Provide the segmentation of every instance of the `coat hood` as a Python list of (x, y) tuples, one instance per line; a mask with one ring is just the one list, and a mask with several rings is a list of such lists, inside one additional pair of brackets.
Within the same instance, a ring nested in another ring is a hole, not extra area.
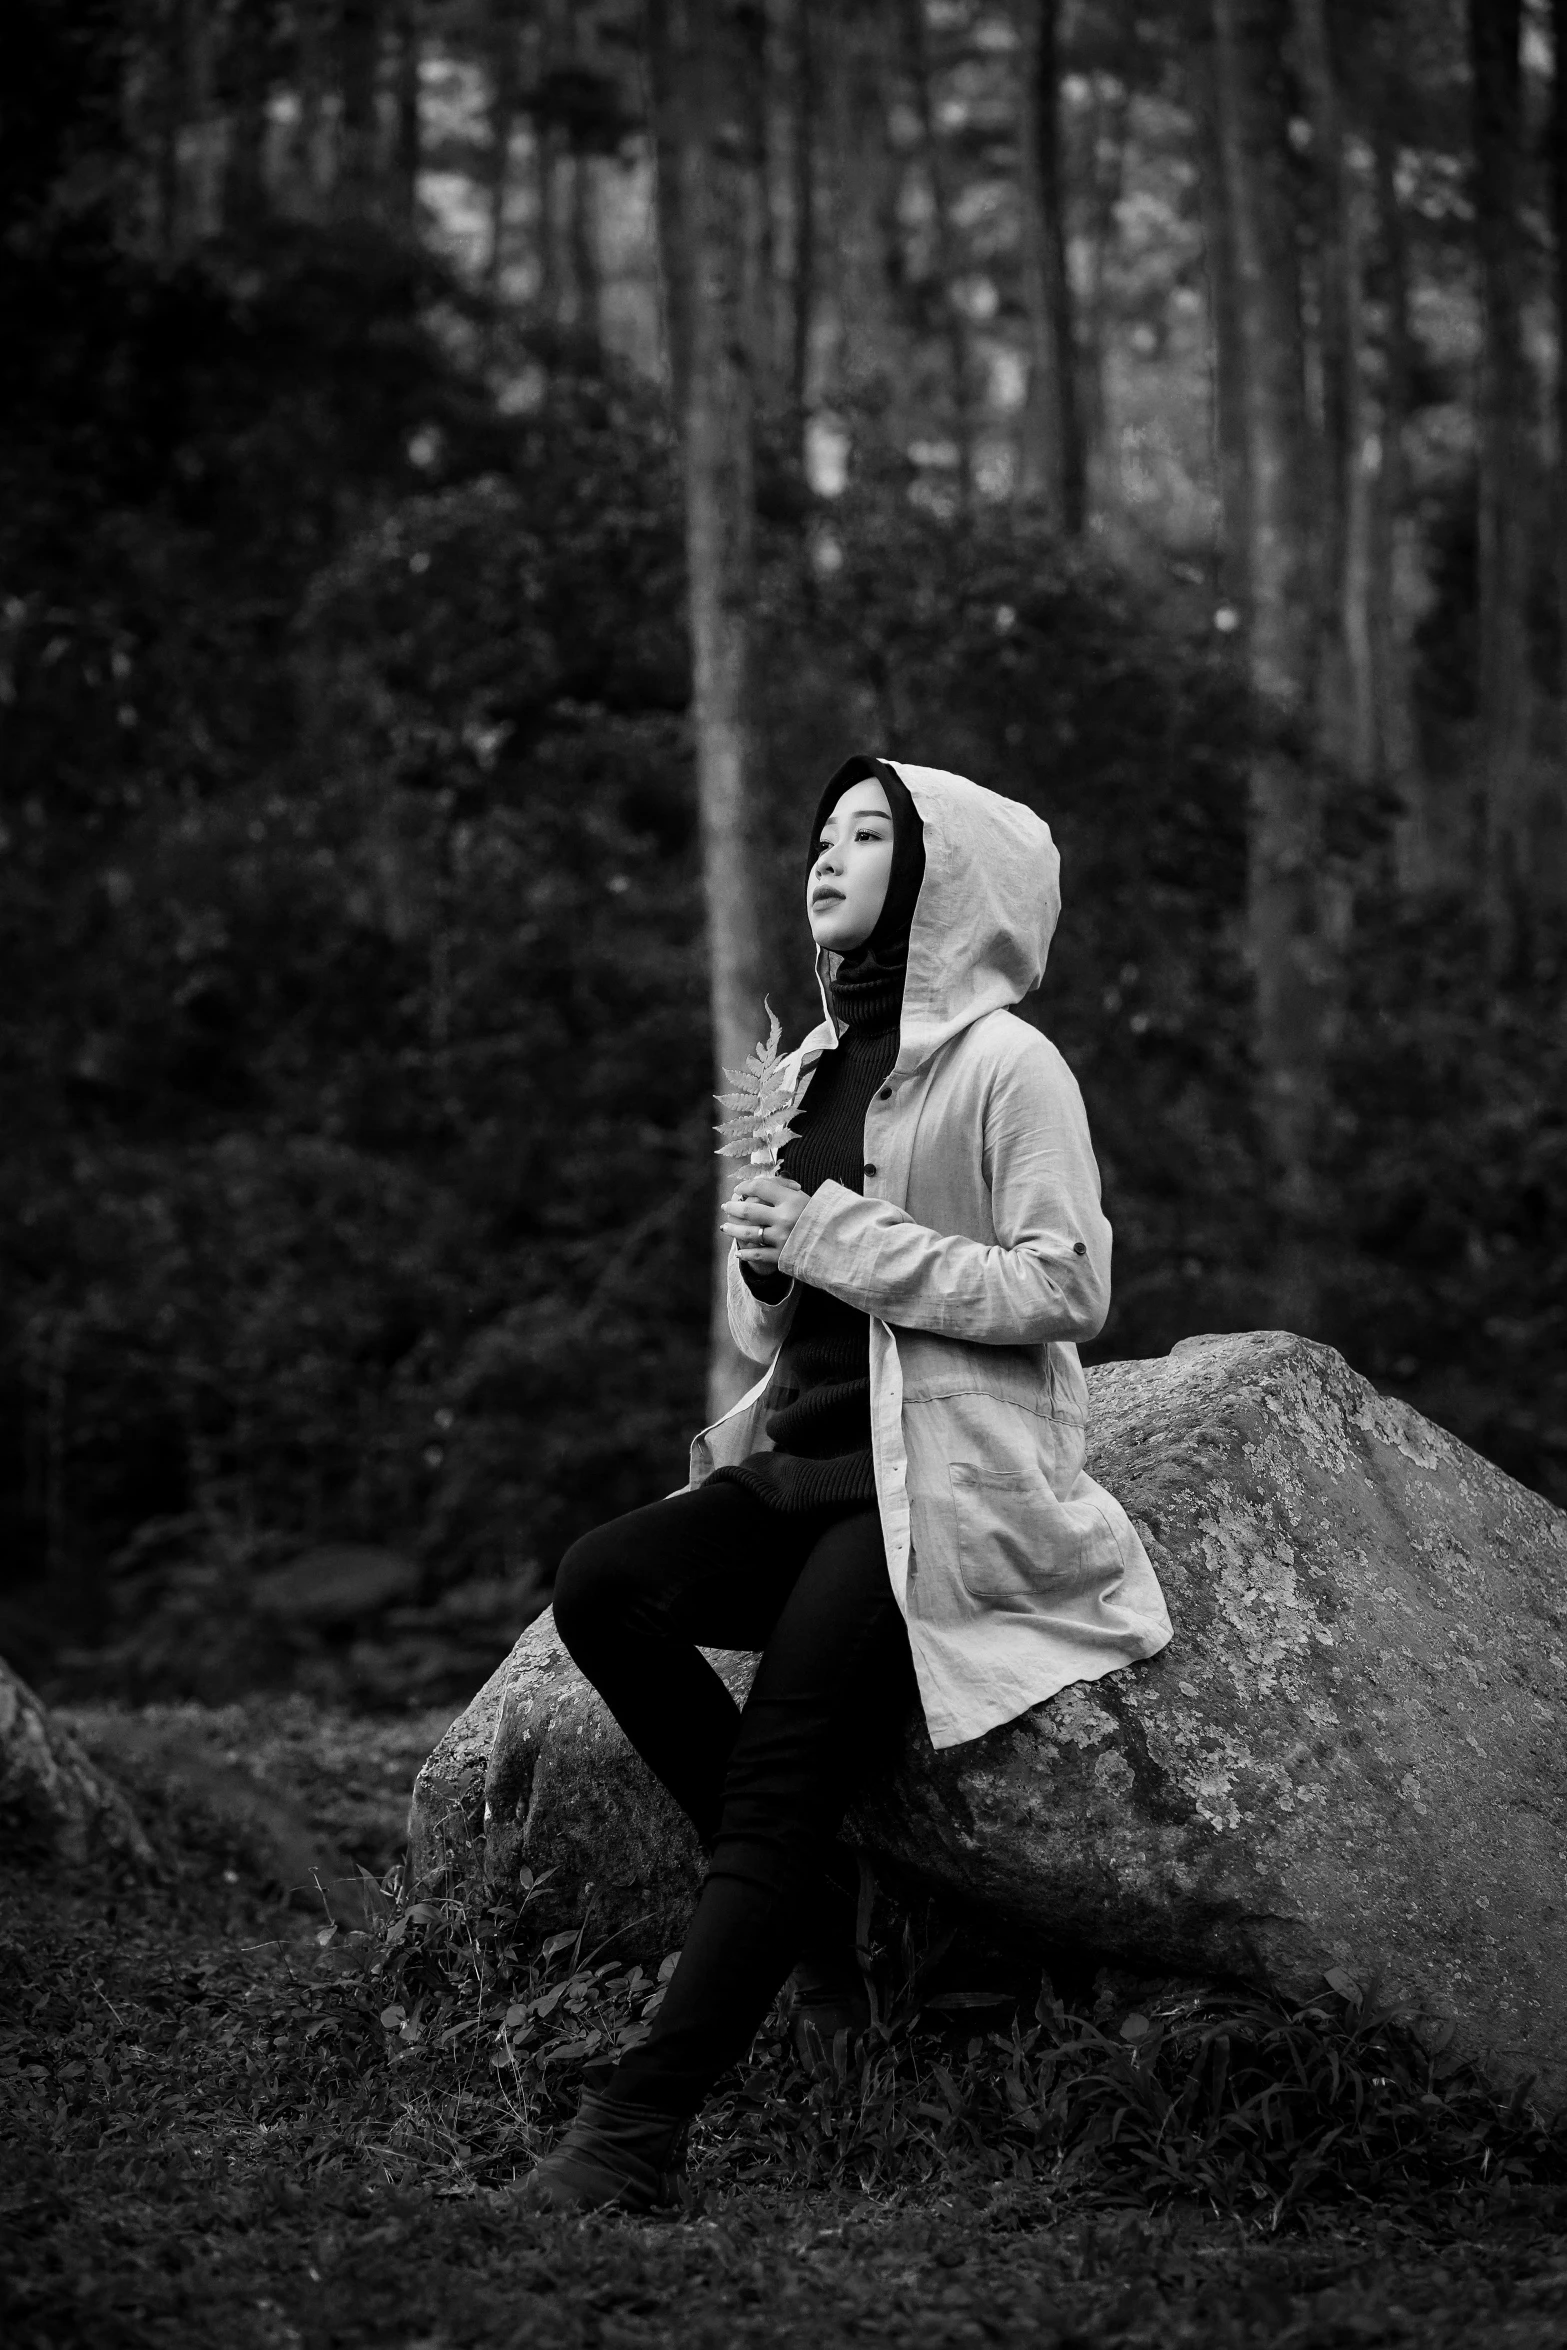
[[(1060, 910), (1059, 859), (1048, 825), (1028, 808), (948, 771), (888, 760), (910, 794), (923, 825), (925, 869), (910, 933), (897, 1067), (912, 1070), (984, 1014), (1016, 1004), (1041, 982)], [(829, 961), (825, 951), (817, 956), (826, 1010)]]

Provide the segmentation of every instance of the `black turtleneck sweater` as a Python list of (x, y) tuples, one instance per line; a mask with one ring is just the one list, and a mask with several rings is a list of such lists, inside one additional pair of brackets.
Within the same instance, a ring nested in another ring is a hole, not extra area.
[[(873, 1505), (876, 1498), (871, 1447), (867, 1315), (802, 1282), (792, 1324), (768, 1394), (766, 1430), (773, 1449), (716, 1472), (714, 1480), (740, 1483), (773, 1509), (795, 1512), (831, 1505)], [(857, 976), (842, 969), (831, 991), (834, 1012), (848, 1023), (836, 1048), (818, 1061), (797, 1120), (797, 1135), (781, 1155), (780, 1170), (811, 1194), (828, 1179), (863, 1190), (864, 1115), (897, 1056), (904, 973), (900, 967)], [(745, 1271), (759, 1295), (785, 1294), (787, 1281)]]

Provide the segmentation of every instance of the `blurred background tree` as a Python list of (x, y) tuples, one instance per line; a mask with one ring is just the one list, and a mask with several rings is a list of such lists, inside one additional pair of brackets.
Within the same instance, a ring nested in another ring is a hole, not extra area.
[(0, 35), (0, 1099), (0, 1649), (46, 1683), (213, 1696), (279, 1677), (381, 1703), (463, 1692), (533, 1607), (573, 1533), (680, 1480), (684, 1441), (733, 1371), (711, 1343), (712, 1069), (756, 1034), (766, 986), (798, 1034), (815, 1009), (798, 905), (804, 827), (826, 772), (854, 746), (955, 766), (1040, 808), (1063, 843), (1067, 912), (1038, 1017), (1084, 1079), (1119, 1247), (1107, 1354), (1156, 1352), (1185, 1333), (1281, 1320), (1316, 1334), (1530, 1482), (1567, 1501), (1567, 515), (1562, 338), (1567, 220), (1562, 0), (738, 0), (13, 0)]

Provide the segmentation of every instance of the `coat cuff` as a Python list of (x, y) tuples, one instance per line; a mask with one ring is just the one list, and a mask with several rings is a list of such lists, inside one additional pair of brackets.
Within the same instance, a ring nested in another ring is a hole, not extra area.
[(827, 1180), (811, 1194), (779, 1253), (778, 1270), (795, 1280), (821, 1287), (817, 1272), (827, 1269), (821, 1261), (832, 1253), (831, 1226), (840, 1203), (855, 1201), (860, 1195), (834, 1180)]
[(768, 1364), (776, 1357), (793, 1316), (796, 1294), (792, 1279), (780, 1298), (773, 1302), (757, 1296), (749, 1286), (733, 1243), (727, 1260), (726, 1301), (730, 1332), (741, 1352), (757, 1363)]

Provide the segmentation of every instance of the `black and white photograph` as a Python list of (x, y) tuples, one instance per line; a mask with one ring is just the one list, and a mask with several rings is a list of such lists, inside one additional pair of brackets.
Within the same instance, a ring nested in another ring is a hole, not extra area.
[(0, 2338), (27, 2350), (1563, 2350), (1567, 2293), (1567, 0), (9, 0), (0, 23)]

